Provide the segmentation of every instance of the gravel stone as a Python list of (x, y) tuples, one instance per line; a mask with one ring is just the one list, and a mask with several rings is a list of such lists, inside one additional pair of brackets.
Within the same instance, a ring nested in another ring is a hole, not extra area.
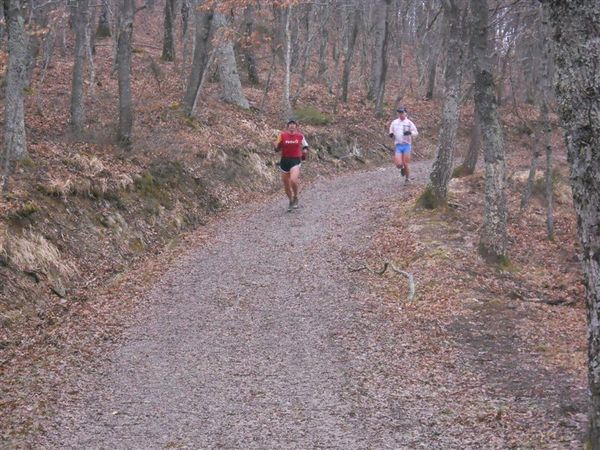
[[(110, 354), (92, 378), (81, 382), (80, 402), (66, 406), (56, 418), (55, 427), (47, 432), (43, 448), (161, 449), (170, 448), (403, 448), (414, 442), (416, 430), (403, 418), (402, 405), (388, 401), (398, 387), (379, 383), (364, 393), (365, 380), (355, 378), (371, 361), (375, 372), (385, 371), (387, 346), (403, 344), (390, 341), (384, 325), (377, 324), (360, 333), (357, 319), (373, 296), (363, 278), (347, 269), (362, 263), (354, 258), (369, 247), (372, 236), (387, 223), (393, 202), (401, 201), (405, 186), (397, 168), (386, 168), (316, 181), (300, 192), (300, 209), (287, 213), (287, 200), (283, 195), (263, 204), (246, 205), (219, 224), (219, 229), (205, 246), (191, 250), (174, 264), (150, 292), (147, 307), (140, 311), (134, 326), (126, 330), (121, 345)], [(374, 353), (362, 345), (365, 332), (380, 334), (384, 347)], [(423, 162), (412, 165), (416, 184), (425, 178), (429, 168)]]

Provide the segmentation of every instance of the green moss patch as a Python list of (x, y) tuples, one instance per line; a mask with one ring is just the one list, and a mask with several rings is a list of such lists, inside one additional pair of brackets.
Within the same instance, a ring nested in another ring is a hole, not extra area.
[(416, 202), (416, 206), (426, 209), (432, 210), (444, 205), (440, 204), (433, 193), (432, 186), (428, 185), (417, 199)]
[(471, 175), (473, 173), (467, 169), (464, 165), (460, 165), (455, 168), (454, 169), (452, 173), (451, 178), (460, 178)]
[(320, 125), (326, 125), (331, 123), (331, 117), (328, 115), (321, 112), (314, 107), (310, 106), (304, 106), (296, 109), (294, 113), (296, 118), (301, 124)]

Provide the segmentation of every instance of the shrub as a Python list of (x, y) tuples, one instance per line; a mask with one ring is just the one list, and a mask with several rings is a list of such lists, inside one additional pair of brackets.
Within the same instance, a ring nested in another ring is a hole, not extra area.
[(295, 116), (298, 121), (302, 123), (313, 125), (327, 125), (332, 121), (330, 116), (320, 112), (319, 110), (314, 107), (310, 106), (304, 106), (306, 107), (301, 107), (295, 110)]
[[(533, 194), (540, 197), (544, 198), (546, 195), (546, 185), (545, 174), (535, 180), (533, 187)], [(552, 192), (555, 193), (560, 182), (561, 182), (562, 176), (556, 167), (552, 169), (551, 180), (551, 184)]]
[(32, 158), (28, 155), (26, 155), (19, 161), (20, 165), (25, 168), (31, 168), (35, 166), (35, 164)]
[(33, 201), (28, 201), (22, 206), (18, 212), (18, 215), (24, 218), (28, 217), (35, 213), (35, 212), (39, 211), (39, 206)]

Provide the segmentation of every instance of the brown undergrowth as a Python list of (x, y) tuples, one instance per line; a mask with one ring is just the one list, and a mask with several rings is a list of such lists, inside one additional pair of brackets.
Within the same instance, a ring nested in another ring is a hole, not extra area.
[(445, 428), (449, 434), (465, 433), (460, 442), (485, 443), (491, 448), (580, 448), (586, 417), (586, 370), (585, 311), (581, 270), (576, 254), (576, 224), (564, 168), (559, 170), (555, 187), (556, 238), (551, 242), (546, 236), (544, 198), (536, 194), (526, 212), (519, 210), (526, 156), (514, 154), (509, 184), (509, 218), (510, 253), (505, 265), (487, 265), (477, 253), (479, 224), (483, 213), (483, 175), (481, 171), (467, 177), (451, 180), (450, 198), (455, 208), (431, 211), (414, 207), (422, 188), (413, 186), (397, 206), (394, 220), (377, 238), (368, 259), (372, 266), (382, 259), (392, 261), (400, 268), (413, 274), (416, 281), (416, 300), (408, 303), (406, 279), (391, 274), (381, 277), (371, 275), (369, 279), (382, 302), (389, 308), (390, 316), (419, 356), (416, 372), (434, 386), (429, 394), (440, 409), (434, 420), (438, 428)]

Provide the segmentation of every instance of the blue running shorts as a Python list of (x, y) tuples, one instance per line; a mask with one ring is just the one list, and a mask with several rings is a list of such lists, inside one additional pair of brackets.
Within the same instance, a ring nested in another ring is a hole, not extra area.
[(404, 143), (400, 143), (395, 145), (395, 152), (400, 154), (404, 154), (412, 152), (411, 151), (411, 144)]

